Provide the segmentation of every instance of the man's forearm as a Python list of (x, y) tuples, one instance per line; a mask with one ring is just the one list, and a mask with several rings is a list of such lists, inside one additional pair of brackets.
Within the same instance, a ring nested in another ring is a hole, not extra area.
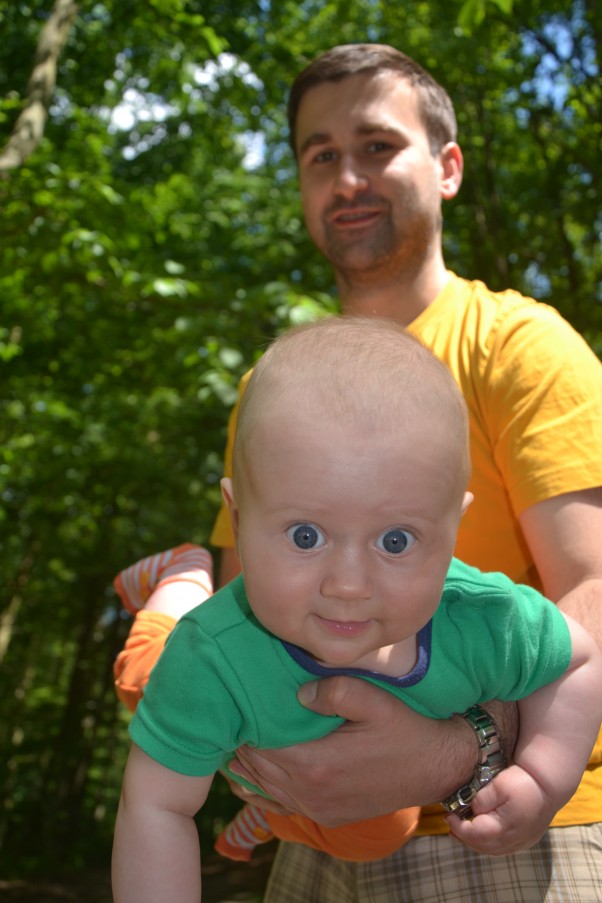
[(482, 708), (484, 708), (494, 721), (504, 754), (508, 763), (512, 761), (515, 748), (519, 733), (520, 721), (518, 704), (514, 702), (504, 702), (497, 700), (492, 700), (482, 704)]
[[(429, 797), (411, 804), (424, 805), (439, 802), (449, 796), (468, 783), (472, 778), (479, 760), (479, 747), (474, 729), (461, 716), (456, 716), (448, 722), (444, 722), (445, 730), (442, 734), (439, 746), (433, 751), (437, 763), (440, 767), (440, 778), (421, 789), (421, 795)], [(503, 752), (508, 762), (511, 761), (518, 734), (519, 722), (517, 703), (493, 700), (482, 705), (495, 724)]]
[[(268, 793), (285, 810), (301, 813), (329, 827), (379, 816), (397, 809), (438, 803), (472, 780), (479, 757), (478, 743), (474, 731), (464, 718), (432, 719), (413, 711), (389, 693), (365, 681), (348, 677), (332, 677), (302, 685), (298, 695), (302, 704), (323, 715), (338, 715), (346, 719), (341, 727), (321, 739), (281, 749), (260, 750), (243, 747), (238, 752), (239, 767), (234, 763), (233, 769)], [(515, 703), (485, 705), (496, 722), (506, 755), (510, 757), (516, 739), (517, 717)]]

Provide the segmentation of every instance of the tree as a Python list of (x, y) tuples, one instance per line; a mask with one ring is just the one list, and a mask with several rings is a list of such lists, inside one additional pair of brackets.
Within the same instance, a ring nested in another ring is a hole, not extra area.
[(64, 46), (73, 19), (76, 13), (77, 7), (71, 0), (56, 0), (52, 13), (41, 32), (36, 53), (35, 65), (29, 81), (27, 101), (24, 109), (20, 115), (5, 148), (0, 154), (0, 172), (9, 170), (23, 163), (39, 144), (43, 133), (56, 80), (57, 61)]

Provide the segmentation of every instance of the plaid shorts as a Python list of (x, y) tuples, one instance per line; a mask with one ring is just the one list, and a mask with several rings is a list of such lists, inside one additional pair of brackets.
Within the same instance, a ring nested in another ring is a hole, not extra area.
[(300, 845), (280, 843), (263, 903), (602, 903), (602, 823), (593, 825), (553, 828), (533, 848), (505, 857), (491, 857), (474, 853), (446, 835), (415, 837), (396, 853), (381, 860), (363, 863), (345, 862)]

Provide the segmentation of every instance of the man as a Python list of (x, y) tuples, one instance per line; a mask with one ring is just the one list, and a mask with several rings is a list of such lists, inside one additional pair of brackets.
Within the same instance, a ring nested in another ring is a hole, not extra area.
[[(312, 239), (334, 267), (343, 313), (392, 318), (422, 339), (449, 365), (465, 396), (470, 413), (474, 503), (461, 525), (456, 555), (484, 570), (503, 570), (516, 581), (534, 583), (602, 642), (600, 607), (602, 596), (602, 369), (584, 343), (553, 310), (512, 293), (492, 294), (481, 284), (465, 282), (447, 271), (442, 254), (441, 200), (452, 199), (460, 188), (463, 164), (452, 105), (445, 91), (408, 57), (382, 45), (347, 45), (327, 52), (308, 66), (293, 84), (289, 105), (291, 141), (298, 163), (305, 220)], [(419, 717), (374, 688), (349, 679), (335, 678), (304, 689), (303, 700), (318, 712), (345, 716), (345, 759), (339, 755), (340, 734), (284, 751), (239, 751), (242, 772), (285, 807), (332, 824), (372, 817), (402, 806), (425, 805), (448, 797), (475, 777), (475, 731), (459, 717), (440, 725)], [(493, 860), (453, 843), (437, 816), (426, 810), (422, 832), (394, 855), (370, 864), (343, 863), (297, 845), (281, 844), (266, 897), (267, 901), (317, 901), (468, 900), (598, 900), (602, 880), (602, 748), (600, 741), (580, 791), (533, 850)], [(230, 579), (239, 568), (220, 518), (212, 540), (223, 548), (222, 579)], [(511, 731), (497, 708), (494, 715), (508, 750)], [(349, 753), (349, 733), (356, 735)]]

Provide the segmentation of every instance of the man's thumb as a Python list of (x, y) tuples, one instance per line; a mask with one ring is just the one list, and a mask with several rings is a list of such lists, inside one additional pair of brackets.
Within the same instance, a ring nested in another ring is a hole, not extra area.
[[(301, 704), (322, 715), (338, 716), (350, 721), (364, 721), (371, 704), (387, 694), (363, 680), (345, 676), (334, 676), (306, 683), (298, 689), (297, 698)], [(374, 701), (374, 693), (378, 699)]]
[(312, 703), (316, 700), (319, 681), (315, 681), (311, 681), (302, 685), (297, 694), (297, 698), (301, 704), (312, 709)]

